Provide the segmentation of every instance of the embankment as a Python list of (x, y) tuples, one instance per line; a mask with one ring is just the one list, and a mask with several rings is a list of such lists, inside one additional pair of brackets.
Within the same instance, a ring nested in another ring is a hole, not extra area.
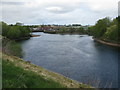
[[(28, 71), (35, 73), (35, 74), (40, 76), (41, 77), (46, 80), (47, 78), (47, 80), (51, 80), (56, 82), (60, 84), (62, 87), (69, 88), (91, 88), (91, 86), (86, 85), (70, 79), (61, 75), (47, 70), (43, 68), (30, 63), (31, 62), (27, 62), (22, 59), (19, 58), (14, 56), (7, 55), (3, 53), (3, 55), (1, 52), (0, 54), (2, 54), (2, 60), (4, 60), (9, 63), (12, 63), (17, 67), (21, 68), (27, 72)], [(15, 74), (16, 76), (13, 77), (19, 76), (16, 74)], [(8, 71), (11, 73), (13, 72)], [(3, 77), (4, 79), (4, 76)]]
[(120, 47), (120, 44), (116, 43), (108, 42), (98, 39), (93, 37), (94, 41), (107, 45), (116, 47)]

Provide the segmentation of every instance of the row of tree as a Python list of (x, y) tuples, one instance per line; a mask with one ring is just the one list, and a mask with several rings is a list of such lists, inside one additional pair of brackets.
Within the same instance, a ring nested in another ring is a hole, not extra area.
[(109, 18), (105, 18), (98, 20), (96, 24), (95, 25), (88, 28), (88, 30), (89, 34), (95, 37), (96, 38), (101, 39), (106, 41), (115, 42), (120, 42), (120, 16), (116, 17), (116, 18), (112, 20)]
[(70, 27), (68, 28), (64, 27), (59, 29), (58, 32), (59, 33), (66, 33), (75, 34), (73, 33), (78, 34), (86, 34), (86, 32), (82, 26), (79, 28), (74, 28)]
[(2, 36), (4, 36), (10, 39), (18, 39), (26, 37), (29, 37), (30, 36), (30, 32), (31, 32), (29, 27), (27, 26), (20, 26), (16, 24), (17, 25), (7, 25), (6, 23), (2, 22), (0, 22), (0, 24), (2, 27)]

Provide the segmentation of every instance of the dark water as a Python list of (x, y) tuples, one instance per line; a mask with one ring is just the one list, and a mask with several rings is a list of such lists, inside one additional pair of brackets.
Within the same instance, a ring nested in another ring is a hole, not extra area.
[(21, 42), (23, 49), (23, 50), (25, 54), (23, 58), (30, 61), (34, 64), (41, 66), (47, 69), (61, 74), (70, 78), (78, 81), (84, 83), (89, 84), (95, 87), (108, 88), (118, 88), (118, 52), (119, 52), (117, 48), (100, 44), (101, 43), (94, 42), (91, 36), (83, 35), (82, 34), (83, 38), (79, 35), (66, 35), (52, 34), (36, 33), (34, 34), (39, 34), (42, 36), (38, 37), (32, 37), (31, 39), (27, 40)]

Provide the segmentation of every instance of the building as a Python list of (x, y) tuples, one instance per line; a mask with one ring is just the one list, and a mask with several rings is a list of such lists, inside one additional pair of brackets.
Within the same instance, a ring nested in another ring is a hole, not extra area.
[(17, 22), (16, 25), (19, 26), (23, 26), (25, 24), (23, 23)]

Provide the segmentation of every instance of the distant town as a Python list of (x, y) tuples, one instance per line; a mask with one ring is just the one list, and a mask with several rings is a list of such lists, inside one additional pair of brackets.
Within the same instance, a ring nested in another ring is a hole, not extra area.
[[(80, 24), (75, 24), (63, 25), (51, 24), (53, 25), (48, 24), (50, 25), (27, 25), (29, 26), (31, 31), (34, 32), (45, 32), (50, 31), (54, 32), (59, 31), (64, 28), (65, 29), (76, 29), (83, 28), (84, 30), (88, 30), (88, 27), (91, 25), (87, 25), (83, 26)], [(17, 22), (16, 25), (20, 26), (24, 26), (24, 23)]]

